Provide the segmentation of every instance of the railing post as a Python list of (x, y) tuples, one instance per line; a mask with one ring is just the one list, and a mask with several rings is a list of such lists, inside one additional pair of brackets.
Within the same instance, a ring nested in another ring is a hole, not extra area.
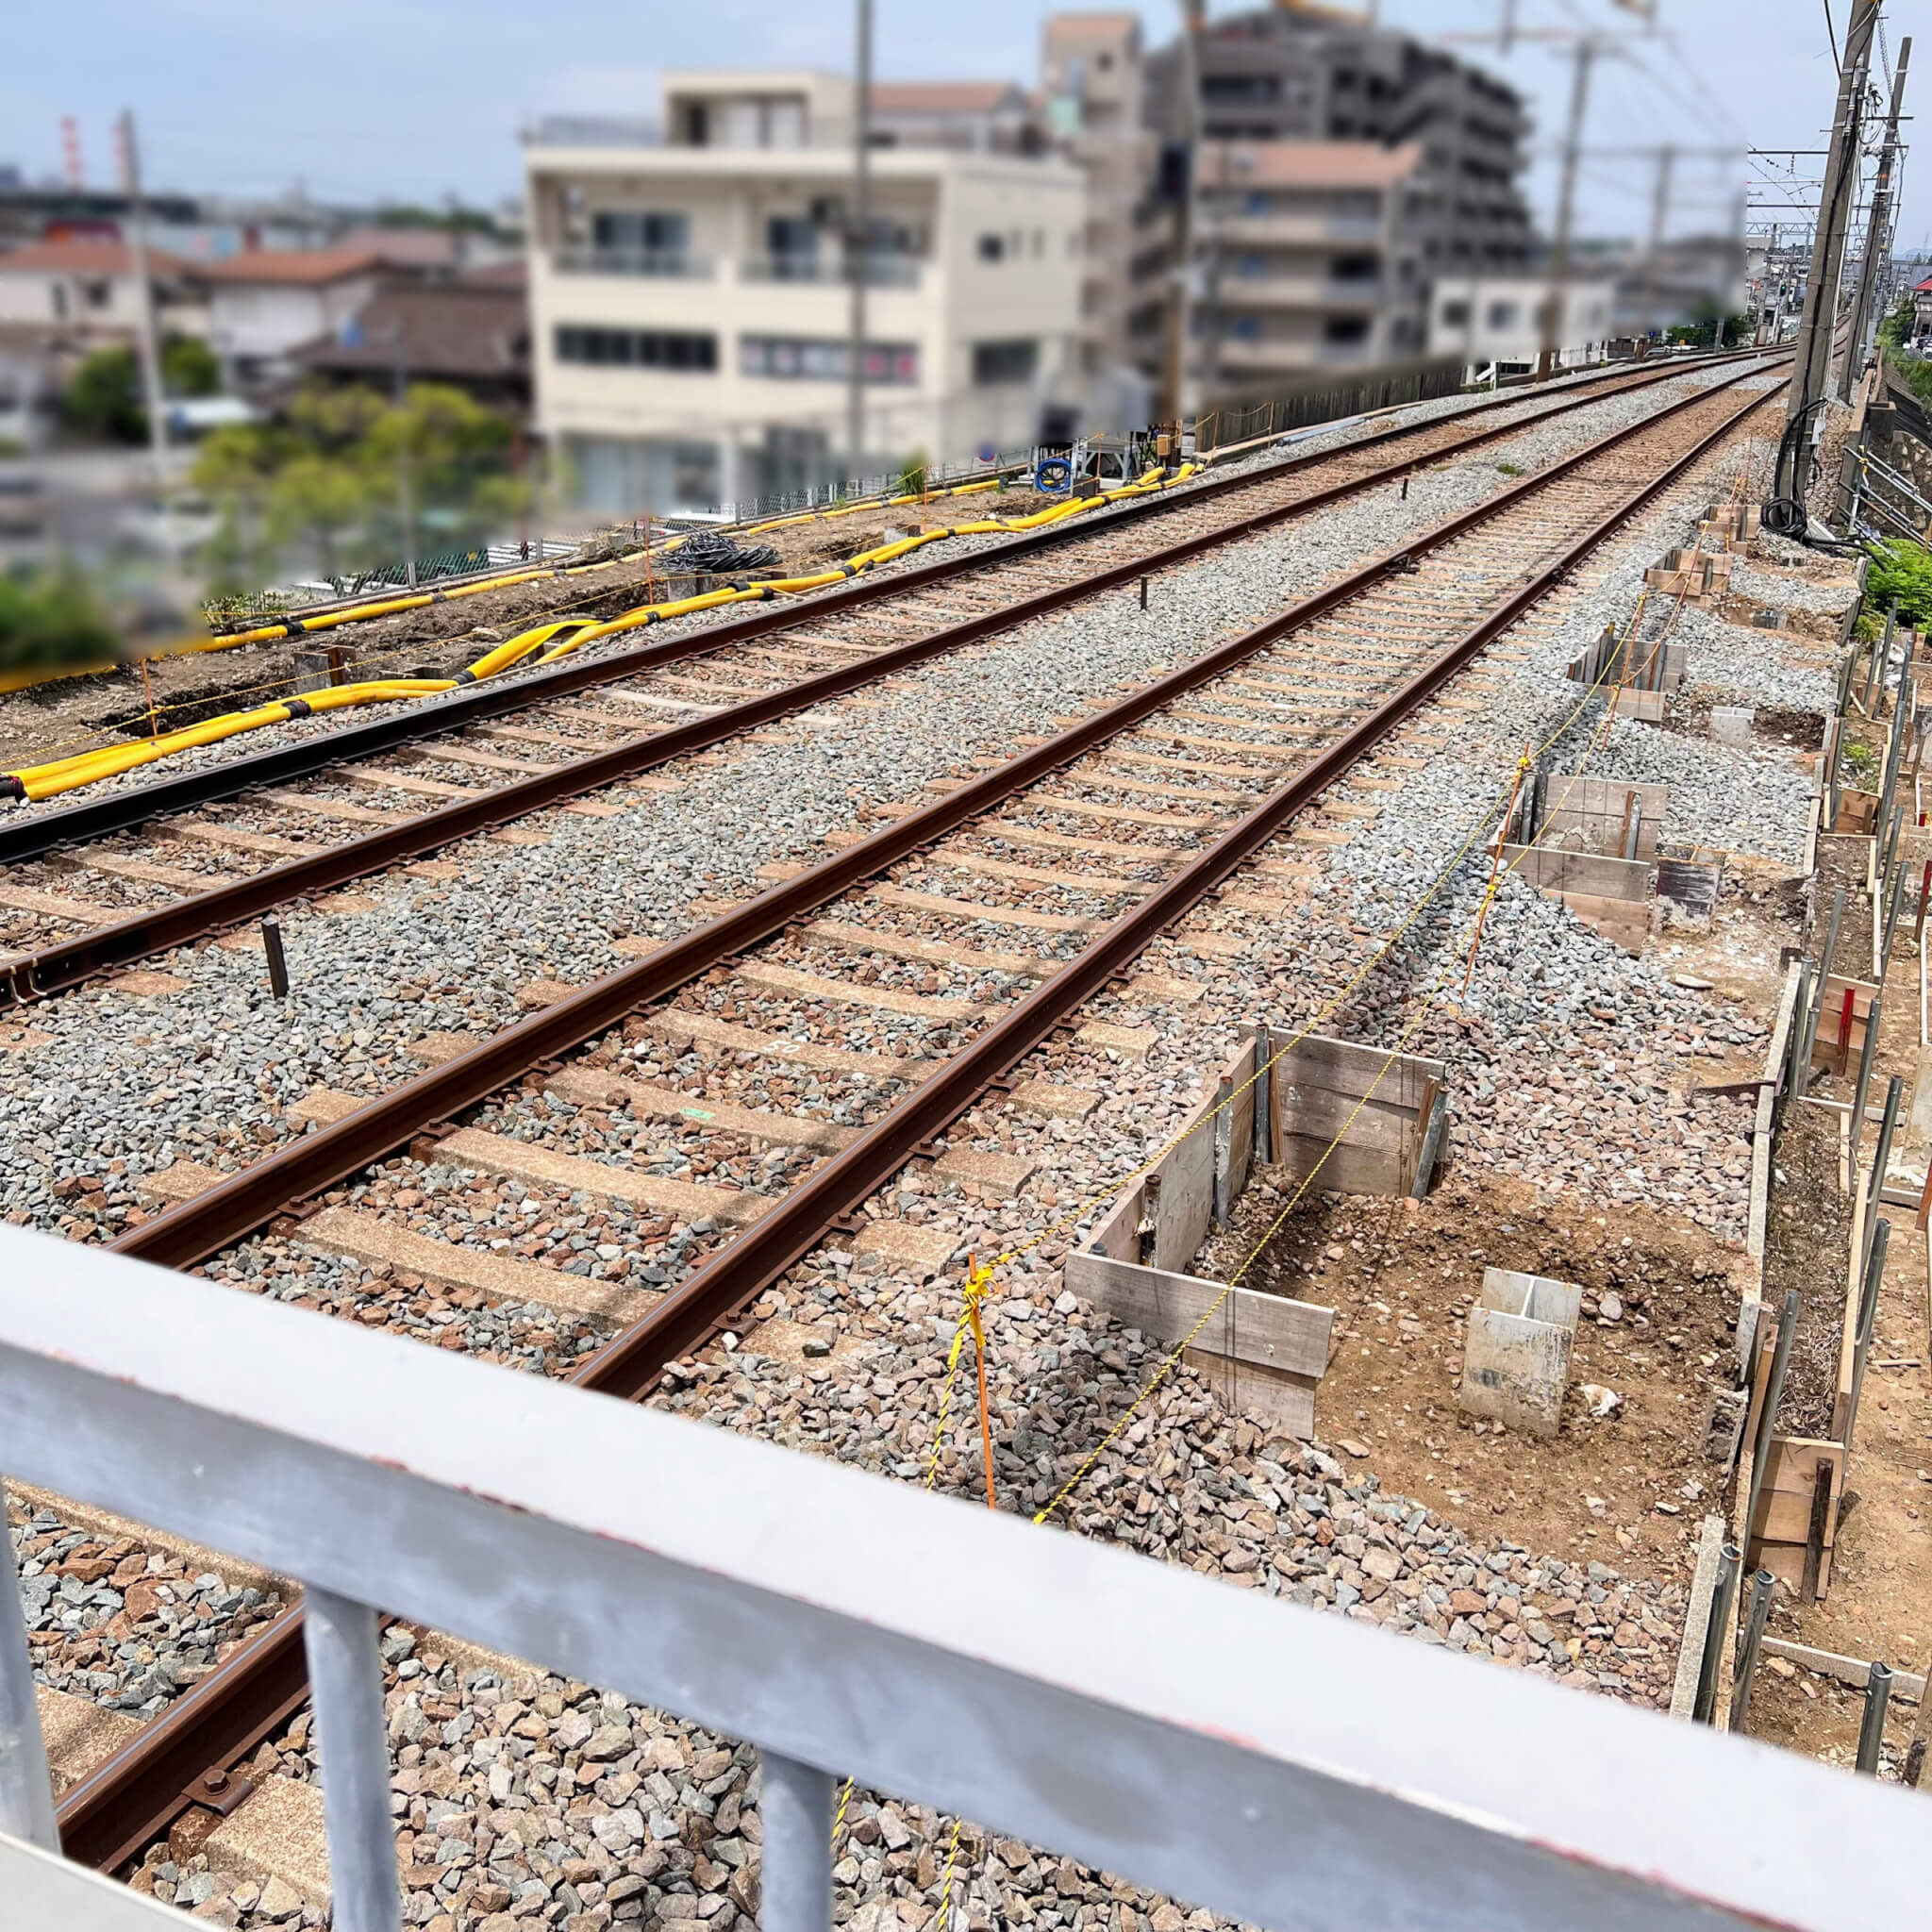
[(49, 1772), (39, 1715), (18, 1575), (10, 1537), (5, 1530), (4, 1487), (0, 1487), (0, 1544), (4, 1544), (4, 1565), (0, 1565), (0, 1831), (58, 1855), (60, 1845), (55, 1817)]
[(304, 1636), (324, 1786), (335, 1932), (401, 1932), (393, 1822), (390, 1808), (391, 1776), (375, 1613), (370, 1607), (308, 1585), (304, 1595)]
[(762, 1831), (759, 1932), (828, 1932), (832, 1912), (831, 1845), (833, 1779), (828, 1773), (766, 1749), (761, 1752), (761, 1794), (759, 1813)]

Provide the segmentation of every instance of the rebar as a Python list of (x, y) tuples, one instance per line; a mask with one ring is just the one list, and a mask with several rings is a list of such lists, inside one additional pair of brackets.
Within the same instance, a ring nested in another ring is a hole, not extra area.
[(1859, 1774), (1876, 1777), (1879, 1769), (1885, 1720), (1887, 1715), (1893, 1674), (1889, 1666), (1880, 1660), (1874, 1660), (1869, 1667), (1856, 1767)]
[[(1745, 1550), (1748, 1546), (1769, 1460), (1769, 1454), (1801, 1308), (1801, 1294), (1794, 1289), (1788, 1291), (1780, 1311), (1774, 1357), (1755, 1438), (1751, 1445), (1752, 1470), (1741, 1531)], [(1747, 1362), (1747, 1390), (1750, 1384), (1752, 1364)]]
[(1762, 1568), (1753, 1576), (1752, 1592), (1739, 1650), (1729, 1729), (1736, 1734), (1746, 1730), (1755, 1674), (1764, 1628), (1775, 1579), (1770, 1571)]
[(1711, 1724), (1724, 1647), (1732, 1619), (1732, 1609), (1741, 1556), (1737, 1546), (1727, 1543), (1721, 1548), (1717, 1579), (1713, 1592), (1692, 1714), (1694, 1723)]

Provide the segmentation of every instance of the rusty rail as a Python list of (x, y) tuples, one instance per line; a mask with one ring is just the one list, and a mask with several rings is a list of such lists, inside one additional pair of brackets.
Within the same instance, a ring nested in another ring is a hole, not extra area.
[[(1632, 437), (1707, 399), (1706, 391), (1606, 438), (1391, 553), (1118, 705), (624, 970), (575, 993), (114, 1241), (115, 1250), (182, 1268), (242, 1238), (287, 1206), (358, 1169), (544, 1059), (603, 1030), (633, 1008), (765, 937), (865, 877), (1376, 583), (1417, 553), (1437, 548)], [(1778, 392), (1755, 394), (1609, 511), (1364, 719), (974, 1041), (576, 1372), (572, 1380), (597, 1391), (633, 1398), (813, 1245), (830, 1223), (856, 1208), (926, 1138), (943, 1129), (996, 1079), (1467, 663), (1612, 531)], [(58, 1813), (67, 1855), (111, 1870), (158, 1835), (197, 1795), (205, 1773), (244, 1758), (302, 1698), (301, 1610), (291, 1607), (64, 1797)]]
[[(242, 924), (288, 901), (327, 891), (365, 875), (675, 760), (1089, 597), (1172, 567), (1404, 475), (1407, 465), (1397, 462), (1045, 591), (739, 704), (709, 717), (693, 719), (250, 875), (18, 955), (7, 962), (0, 983), (0, 1011), (59, 993), (95, 975)], [(657, 663), (742, 640), (739, 625), (725, 625), (699, 640), (674, 641), (600, 662), (634, 670), (648, 652)], [(1177, 501), (1190, 502), (1335, 456), (1332, 450), (1211, 485)], [(1476, 431), (1430, 452), (1432, 460), (1516, 434), (1520, 422)], [(1593, 392), (1529, 420), (1537, 422), (1604, 399)], [(1410, 431), (1398, 428), (1344, 447), (1352, 451)], [(1614, 391), (1617, 395), (1667, 378), (1656, 375)], [(779, 622), (769, 614), (746, 623), (769, 629)], [(782, 615), (785, 625), (803, 621), (794, 608)]]

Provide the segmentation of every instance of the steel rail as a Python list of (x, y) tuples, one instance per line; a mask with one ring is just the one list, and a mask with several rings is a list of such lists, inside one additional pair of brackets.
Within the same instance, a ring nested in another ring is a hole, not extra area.
[[(1115, 508), (1091, 520), (1072, 520), (987, 548), (791, 601), (774, 598), (758, 613), (598, 658), (563, 659), (547, 671), (490, 680), (353, 725), (31, 816), (0, 827), (0, 863), (25, 859), (132, 828), (151, 818), (193, 808), (457, 729), (869, 604), (884, 601), (1180, 508), (1282, 479), (1319, 463), (1424, 433), (1444, 418), (1387, 428), (1331, 449), (1313, 452)], [(1568, 410), (1738, 360), (1774, 358), (1775, 351), (1752, 351), (1673, 364), (1632, 381), (1621, 375), (1567, 390), (1554, 407), (1463, 442), (1429, 451), (1431, 458), (1526, 427)], [(1445, 419), (1459, 421), (1519, 406), (1527, 398), (1513, 391)], [(1407, 466), (1397, 462), (1350, 483), (1351, 491), (1400, 476)], [(1333, 499), (1316, 495), (1288, 508), (1294, 512)]]
[[(1350, 730), (917, 1089), (572, 1375), (591, 1391), (634, 1398), (817, 1241), (830, 1223), (849, 1211), (1145, 947), (1387, 735), (1618, 527), (1778, 392), (1774, 388), (1750, 398), (1607, 512)], [(253, 1228), (275, 1211), (360, 1165), (371, 1140), (385, 1153), (421, 1126), (600, 1029), (645, 997), (666, 953), (682, 956), (688, 978), (1019, 789), (1008, 774), (1024, 767), (1027, 783), (1375, 583), (1420, 551), (1435, 549), (1605, 452), (1716, 393), (1707, 391), (1607, 438), (1366, 567), (1140, 694), (689, 936), (395, 1091), (417, 1096), (400, 1110), (388, 1095), (112, 1243), (115, 1250), (182, 1267)], [(158, 1837), (198, 1794), (207, 1773), (242, 1759), (301, 1703), (306, 1683), (300, 1607), (283, 1613), (63, 1797), (58, 1814), (66, 1856), (112, 1870)], [(268, 1187), (245, 1185), (259, 1170), (275, 1170)], [(333, 1140), (321, 1160), (306, 1150)]]
[[(880, 652), (863, 660), (818, 673), (707, 717), (693, 719), (243, 877), (17, 955), (0, 967), (0, 1011), (57, 994), (99, 974), (245, 923), (279, 905), (322, 892), (710, 746), (1108, 590), (1166, 569), (1374, 487), (1399, 472), (1400, 466), (1336, 483), (1285, 506), (1277, 506)], [(1432, 457), (1452, 455), (1514, 434), (1521, 423), (1485, 428), (1430, 451)], [(1536, 422), (1604, 399), (1592, 396), (1538, 416)]]

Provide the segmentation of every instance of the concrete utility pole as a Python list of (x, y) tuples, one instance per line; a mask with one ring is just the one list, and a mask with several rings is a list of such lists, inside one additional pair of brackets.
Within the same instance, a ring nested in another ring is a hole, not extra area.
[(1902, 39), (1894, 76), (1883, 148), (1880, 155), (1868, 221), (1857, 292), (1840, 391), (1841, 398), (1849, 402), (1876, 326), (1875, 315), (1885, 266), (1890, 260), (1892, 238), (1893, 185), (1899, 149), (1898, 137), (1904, 91), (1912, 45), (1911, 36)]
[(1178, 62), (1176, 135), (1182, 157), (1182, 176), (1174, 218), (1172, 261), (1164, 319), (1163, 361), (1156, 416), (1162, 425), (1174, 425), (1175, 442), (1171, 454), (1177, 461), (1179, 426), (1184, 409), (1190, 282), (1192, 272), (1192, 212), (1199, 136), (1199, 72), (1197, 37), (1206, 22), (1206, 0), (1184, 0), (1184, 19)]
[(850, 336), (847, 407), (848, 468), (856, 483), (862, 473), (864, 434), (864, 398), (867, 278), (870, 265), (870, 210), (869, 136), (871, 77), (873, 58), (873, 0), (857, 0), (857, 40), (854, 108), (854, 167), (852, 216), (847, 242), (847, 268), (850, 278)]
[(1854, 195), (1860, 112), (1879, 0), (1853, 0), (1840, 66), (1839, 90), (1789, 396), (1788, 425), (1806, 424), (1796, 439), (1790, 494), (1804, 513), (1813, 470), (1810, 417), (1818, 414), (1828, 378), (1838, 305), (1837, 298)]
[(167, 426), (153, 291), (148, 268), (145, 213), (134, 118), (130, 108), (122, 113), (119, 130), (125, 187), (129, 201), (128, 242), (137, 308), (138, 347), (156, 490), (162, 498), (162, 525), (168, 527), (165, 503)]
[(392, 398), (400, 418), (397, 461), (397, 480), (400, 532), (404, 545), (407, 586), (411, 589), (418, 587), (414, 512), (410, 457), (407, 444), (407, 424), (408, 391), (402, 320), (398, 318), (389, 330), (391, 352)]
[(1573, 57), (1575, 63), (1568, 119), (1562, 151), (1562, 167), (1548, 293), (1543, 308), (1541, 343), (1537, 371), (1538, 380), (1553, 375), (1560, 348), (1563, 297), (1569, 273), (1569, 259), (1575, 186), (1591, 73), (1600, 48), (1596, 37), (1587, 34), (1577, 41)]
[(1659, 326), (1660, 289), (1658, 275), (1659, 255), (1668, 217), (1675, 149), (1667, 144), (1657, 149), (1656, 179), (1653, 197), (1645, 270), (1645, 297), (1644, 319), (1646, 329)]

